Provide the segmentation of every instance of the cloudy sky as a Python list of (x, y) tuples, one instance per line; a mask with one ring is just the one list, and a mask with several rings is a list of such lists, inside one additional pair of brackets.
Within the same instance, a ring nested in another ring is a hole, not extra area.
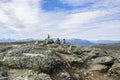
[(6, 38), (23, 39), (28, 38), (41, 39), (45, 38), (48, 34), (50, 34), (52, 38), (57, 38), (55, 37), (64, 38), (76, 38), (92, 40), (120, 40), (120, 0), (0, 0), (0, 38)]

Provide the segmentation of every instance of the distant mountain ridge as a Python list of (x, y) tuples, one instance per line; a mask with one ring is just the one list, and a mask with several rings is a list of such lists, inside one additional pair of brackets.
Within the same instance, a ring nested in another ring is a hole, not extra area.
[(74, 45), (83, 46), (89, 46), (94, 44), (94, 43), (87, 40), (77, 39), (67, 39), (66, 41), (70, 44)]
[[(120, 43), (120, 41), (106, 40), (101, 40), (93, 41), (81, 39), (66, 39), (66, 42), (73, 45), (84, 46), (89, 46), (97, 44), (107, 44), (116, 43)], [(18, 40), (14, 39), (0, 39), (0, 42), (18, 42), (31, 41), (40, 40), (38, 39), (34, 39), (31, 38), (27, 39)], [(52, 39), (55, 40), (57, 39)]]
[(120, 50), (120, 43), (112, 43), (110, 44), (99, 44), (93, 45), (90, 47), (95, 48), (108, 49), (113, 50)]
[(109, 44), (116, 43), (120, 43), (120, 41), (106, 40), (99, 40), (93, 41), (80, 39), (68, 39), (67, 42), (71, 44), (83, 46), (89, 46), (99, 44)]
[(24, 39), (20, 40), (14, 39), (0, 39), (0, 42), (20, 42), (27, 41), (31, 41), (35, 39), (30, 38), (28, 39)]
[(120, 41), (108, 40), (99, 40), (95, 41), (92, 41), (96, 44), (105, 44), (116, 43), (120, 43)]

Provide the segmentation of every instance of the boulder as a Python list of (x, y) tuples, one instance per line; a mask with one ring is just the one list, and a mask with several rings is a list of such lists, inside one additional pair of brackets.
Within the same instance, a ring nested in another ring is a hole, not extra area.
[(39, 41), (35, 41), (35, 43), (33, 44), (38, 45), (39, 43)]
[(12, 80), (52, 80), (48, 74), (43, 73), (37, 74), (38, 73), (33, 73), (29, 72), (31, 73), (27, 73), (23, 76), (19, 76)]
[(120, 63), (114, 63), (112, 67), (109, 69), (108, 74), (108, 75), (113, 76), (118, 76), (120, 79)]
[(65, 72), (61, 72), (59, 75), (62, 79), (63, 80), (69, 80), (70, 76), (69, 73)]
[(93, 64), (90, 70), (94, 71), (107, 72), (109, 68), (107, 66), (99, 64), (93, 65), (95, 64)]
[(69, 54), (68, 51), (68, 49), (66, 47), (60, 46), (56, 49), (57, 52), (65, 54)]
[(81, 63), (82, 65), (84, 61), (80, 58), (76, 56), (72, 55), (68, 55), (64, 57), (68, 60), (67, 61), (72, 65), (70, 66), (81, 66)]
[(3, 65), (5, 65), (11, 68), (15, 68), (24, 69), (28, 68), (29, 69), (40, 68), (41, 71), (47, 73), (49, 73), (54, 70), (55, 67), (60, 65), (61, 63), (59, 62), (61, 62), (59, 58), (53, 53), (46, 51), (45, 50), (43, 54), (36, 55), (35, 53), (34, 55), (30, 54), (28, 55), (27, 53), (26, 56), (14, 57), (5, 57), (2, 61)]
[(95, 63), (104, 64), (110, 66), (112, 65), (114, 61), (113, 57), (109, 56), (105, 56), (101, 57), (95, 58)]
[(63, 45), (66, 44), (66, 39), (63, 39), (62, 43)]
[(26, 76), (25, 79), (32, 80), (52, 80), (49, 75), (44, 73), (39, 73), (41, 74), (34, 74)]
[(56, 38), (58, 39), (54, 42), (57, 44), (60, 44), (61, 43), (59, 38)]
[(8, 68), (6, 67), (0, 67), (0, 76), (7, 77), (8, 77)]
[(81, 49), (76, 47), (72, 52), (75, 54), (79, 55), (82, 54), (82, 53)]
[(73, 78), (76, 80), (80, 80), (81, 79), (79, 74), (75, 73), (74, 72)]
[(102, 50), (93, 50), (89, 53), (86, 54), (88, 55), (92, 58), (94, 58), (101, 57), (106, 55), (106, 52)]
[[(115, 61), (113, 62), (120, 63), (120, 55), (116, 55), (118, 56), (115, 56)], [(113, 57), (114, 57), (114, 56), (113, 55)]]
[(9, 57), (17, 56), (16, 57), (22, 56), (23, 53), (28, 53), (31, 49), (31, 47), (27, 46), (18, 46), (20, 47), (16, 47), (11, 50), (7, 51), (7, 54), (4, 56)]
[(9, 80), (8, 77), (0, 77), (0, 80)]
[(46, 39), (42, 42), (45, 44), (50, 44), (54, 43), (53, 39)]
[(0, 80), (8, 80), (8, 73), (6, 68), (0, 68)]
[(14, 48), (12, 46), (8, 46), (2, 45), (2, 47), (0, 47), (0, 53), (3, 52), (4, 52), (8, 50)]

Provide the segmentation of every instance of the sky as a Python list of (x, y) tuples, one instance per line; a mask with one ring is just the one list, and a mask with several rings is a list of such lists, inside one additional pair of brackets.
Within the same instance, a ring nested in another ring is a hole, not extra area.
[(69, 39), (74, 38), (92, 40), (120, 40), (120, 0), (0, 0), (0, 39), (2, 38), (21, 39), (33, 38), (34, 39), (42, 39), (46, 38), (49, 33), (53, 39), (58, 37), (62, 39), (63, 38)]

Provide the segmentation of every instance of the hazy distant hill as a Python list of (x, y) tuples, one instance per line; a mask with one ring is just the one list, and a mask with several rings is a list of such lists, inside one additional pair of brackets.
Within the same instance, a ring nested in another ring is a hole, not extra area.
[(93, 43), (98, 44), (106, 44), (115, 43), (119, 43), (120, 41), (107, 40), (98, 40), (96, 41), (92, 41)]
[(85, 46), (89, 46), (99, 44), (107, 44), (116, 43), (120, 43), (120, 41), (107, 40), (104, 40), (92, 41), (80, 39), (70, 39), (68, 40), (67, 41), (67, 42), (74, 45)]
[(116, 50), (120, 50), (120, 43), (113, 43), (111, 44), (98, 44), (91, 46), (95, 48), (107, 49)]
[[(93, 43), (87, 40), (77, 39), (67, 39), (67, 41), (66, 39), (67, 43), (80, 46), (88, 46), (93, 44)], [(12, 39), (0, 39), (0, 42), (17, 42), (30, 41), (35, 40), (31, 38), (29, 39), (18, 40)], [(56, 40), (55, 38), (54, 41)]]
[(0, 42), (20, 42), (27, 41), (31, 41), (35, 39), (30, 38), (28, 39), (17, 40), (15, 39), (0, 39)]
[(89, 46), (95, 44), (87, 40), (77, 39), (69, 39), (66, 41), (70, 44), (81, 46)]
[(14, 42), (18, 40), (12, 39), (0, 39), (0, 42)]
[[(80, 39), (67, 39), (67, 41), (66, 39), (67, 43), (74, 45), (83, 46), (89, 46), (94, 45), (97, 46), (94, 44), (107, 44), (116, 43), (120, 43), (120, 41), (104, 40), (92, 41)], [(18, 42), (31, 41), (35, 41), (37, 39), (28, 38), (30, 39), (15, 40), (17, 39), (0, 39), (0, 42)], [(57, 39), (52, 39), (55, 41)], [(62, 40), (61, 39), (61, 41), (62, 41)]]

